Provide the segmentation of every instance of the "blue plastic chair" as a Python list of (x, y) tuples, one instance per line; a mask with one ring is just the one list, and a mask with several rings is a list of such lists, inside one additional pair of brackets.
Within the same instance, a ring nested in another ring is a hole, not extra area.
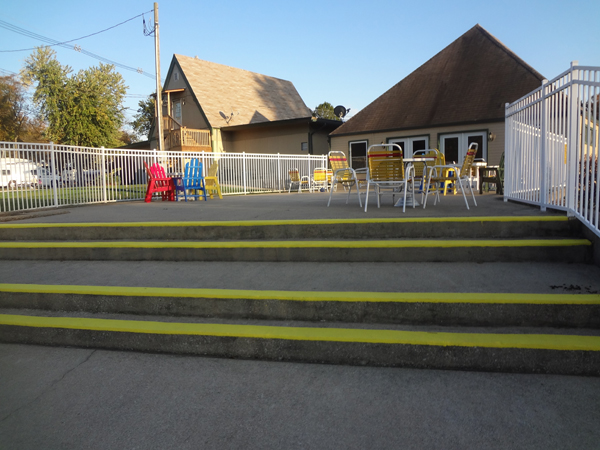
[[(174, 178), (175, 186), (175, 196), (177, 201), (179, 201), (181, 193), (183, 193), (184, 199), (187, 203), (187, 197), (198, 198), (203, 197), (205, 201), (207, 200), (205, 180), (203, 174), (203, 164), (197, 159), (192, 159), (190, 162), (186, 163), (184, 175), (182, 178)], [(188, 194), (189, 189), (196, 192), (193, 194)]]

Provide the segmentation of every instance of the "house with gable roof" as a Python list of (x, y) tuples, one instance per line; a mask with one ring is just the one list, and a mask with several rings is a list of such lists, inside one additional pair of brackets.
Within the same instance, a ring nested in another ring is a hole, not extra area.
[[(176, 54), (172, 59), (163, 90), (163, 123), (164, 149), (178, 151), (197, 151), (302, 154), (326, 154), (329, 150), (328, 135), (342, 122), (312, 117), (312, 111), (306, 106), (292, 82), (211, 62)], [(150, 145), (156, 149), (156, 130), (152, 131), (155, 140)]]
[(540, 86), (544, 77), (521, 59), (480, 25), (476, 25), (331, 133), (331, 149), (345, 152), (354, 168), (366, 167), (366, 150), (370, 145), (384, 143), (397, 143), (402, 147), (405, 157), (410, 157), (415, 151), (430, 148), (437, 148), (444, 153), (447, 161), (461, 162), (470, 143), (475, 142), (479, 143), (478, 158), (484, 158), (490, 165), (497, 165), (504, 150), (504, 137), (505, 105), (518, 99)]

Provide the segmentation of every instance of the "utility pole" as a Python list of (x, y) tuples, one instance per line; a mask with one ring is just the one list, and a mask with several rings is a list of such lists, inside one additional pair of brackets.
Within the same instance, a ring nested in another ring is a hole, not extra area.
[(158, 138), (158, 150), (163, 151), (164, 144), (163, 139), (163, 127), (162, 104), (162, 93), (160, 69), (160, 57), (159, 34), (158, 5), (157, 1), (154, 4), (154, 24), (155, 46), (156, 91), (156, 102), (155, 106), (157, 122)]

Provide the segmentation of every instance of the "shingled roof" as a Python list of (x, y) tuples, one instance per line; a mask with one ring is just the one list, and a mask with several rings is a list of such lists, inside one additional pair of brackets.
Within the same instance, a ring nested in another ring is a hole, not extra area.
[[(243, 125), (311, 117), (311, 111), (306, 105), (291, 82), (223, 65), (181, 55), (174, 55), (174, 60), (180, 67), (185, 78), (211, 126), (220, 127)], [(233, 112), (233, 116), (229, 123), (221, 116), (220, 111), (228, 115)]]
[(446, 125), (477, 123), (504, 120), (505, 103), (514, 101), (540, 86), (544, 77), (527, 64), (481, 26), (477, 25), (471, 29), (370, 104), (332, 133), (332, 135), (354, 134), (367, 132), (423, 128)]

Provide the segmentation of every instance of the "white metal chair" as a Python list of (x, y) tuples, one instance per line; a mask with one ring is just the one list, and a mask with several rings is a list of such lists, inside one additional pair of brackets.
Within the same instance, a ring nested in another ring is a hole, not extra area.
[(327, 174), (327, 168), (321, 168), (314, 168), (313, 175), (311, 181), (311, 192), (321, 189), (329, 190), (329, 184)]
[(298, 192), (301, 193), (301, 189), (304, 187), (310, 191), (310, 180), (308, 176), (300, 176), (298, 168), (289, 170), (290, 183), (288, 193), (290, 193), (293, 185), (296, 184), (298, 185)]
[(440, 198), (439, 194), (440, 190), (437, 186), (437, 183), (445, 183), (450, 181), (461, 190), (467, 209), (470, 209), (468, 203), (465, 192), (465, 186), (469, 187), (474, 204), (477, 207), (476, 201), (471, 183), (471, 173), (474, 159), (478, 149), (478, 143), (471, 143), (465, 156), (462, 167), (455, 165), (435, 165), (429, 169), (429, 174), (427, 182), (427, 187), (423, 208), (426, 207), (429, 191), (433, 188), (435, 192), (434, 206)]
[[(369, 147), (367, 151), (368, 168), (367, 177), (367, 185), (365, 205), (365, 212), (367, 212), (370, 186), (374, 185), (376, 191), (378, 208), (380, 207), (380, 199), (383, 190), (387, 190), (391, 191), (393, 199), (397, 193), (403, 192), (404, 196), (403, 212), (405, 212), (407, 197), (407, 193), (410, 185), (414, 197), (414, 167), (410, 164), (405, 171), (402, 150), (397, 144), (377, 144)], [(412, 207), (415, 208), (415, 202), (413, 197)]]
[(329, 200), (327, 206), (330, 205), (332, 194), (337, 182), (344, 186), (344, 188), (348, 188), (348, 194), (346, 204), (348, 204), (351, 192), (353, 186), (356, 186), (357, 195), (360, 207), (362, 207), (362, 202), (360, 197), (359, 182), (356, 172), (353, 168), (349, 167), (346, 155), (340, 151), (330, 151), (328, 155), (329, 161), (333, 172)]

